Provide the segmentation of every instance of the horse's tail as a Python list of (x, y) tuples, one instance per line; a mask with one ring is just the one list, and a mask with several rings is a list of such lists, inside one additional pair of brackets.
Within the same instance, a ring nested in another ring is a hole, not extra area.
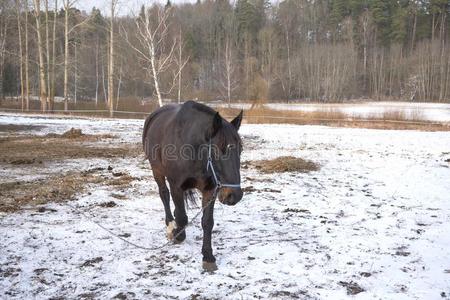
[(198, 208), (197, 199), (197, 191), (194, 189), (189, 189), (184, 191), (184, 200), (188, 208), (192, 207), (193, 208)]

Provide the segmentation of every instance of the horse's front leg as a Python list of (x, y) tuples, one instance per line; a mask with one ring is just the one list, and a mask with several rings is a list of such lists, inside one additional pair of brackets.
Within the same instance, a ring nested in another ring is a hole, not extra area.
[(202, 205), (203, 209), (202, 223), (203, 233), (203, 243), (202, 247), (203, 263), (202, 265), (204, 270), (211, 272), (217, 270), (217, 266), (215, 262), (215, 258), (212, 251), (211, 240), (212, 231), (214, 224), (214, 219), (213, 215), (214, 207), (214, 201), (210, 201), (211, 197), (203, 197)]

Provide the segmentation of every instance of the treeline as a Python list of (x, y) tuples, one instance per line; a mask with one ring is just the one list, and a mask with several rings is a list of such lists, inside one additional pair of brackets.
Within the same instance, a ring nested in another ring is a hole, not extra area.
[(448, 0), (286, 0), (276, 3), (265, 0), (238, 0), (234, 3), (224, 0), (205, 0), (192, 4), (167, 4), (143, 7), (138, 14), (115, 17), (117, 0), (105, 0), (111, 8), (106, 17), (96, 7), (88, 13), (77, 10), (75, 0), (46, 1), (34, 0), (0, 0), (0, 97), (21, 95), (26, 109), (27, 95), (40, 95), (43, 108), (51, 108), (55, 96), (64, 97), (68, 103), (87, 99), (99, 103), (108, 102), (113, 109), (121, 101), (161, 99), (238, 100), (284, 100), (339, 101), (358, 98), (383, 99), (398, 99), (410, 101), (450, 101), (450, 62), (449, 21), (450, 5)]

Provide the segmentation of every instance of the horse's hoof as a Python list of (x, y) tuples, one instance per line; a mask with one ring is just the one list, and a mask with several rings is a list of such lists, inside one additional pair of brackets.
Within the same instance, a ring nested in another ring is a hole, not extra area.
[(177, 227), (177, 225), (175, 221), (170, 221), (166, 228), (166, 233), (167, 239), (171, 241), (172, 240), (174, 239), (174, 234), (175, 230)]
[(185, 230), (184, 230), (180, 232), (176, 230), (178, 229), (175, 229), (174, 232), (174, 237), (173, 242), (177, 244), (180, 243), (182, 243), (186, 238), (186, 234)]
[(218, 270), (218, 268), (215, 262), (209, 262), (203, 261), (202, 266), (205, 271), (209, 272), (213, 272), (217, 270)]

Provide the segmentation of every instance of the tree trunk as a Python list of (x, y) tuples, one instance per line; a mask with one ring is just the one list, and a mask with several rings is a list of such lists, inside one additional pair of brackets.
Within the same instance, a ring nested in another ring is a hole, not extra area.
[(110, 33), (109, 40), (109, 57), (108, 80), (108, 96), (109, 112), (109, 116), (112, 117), (114, 116), (114, 16), (115, 0), (111, 0), (111, 20), (109, 32)]
[(98, 102), (98, 98), (99, 80), (99, 68), (98, 64), (99, 48), (99, 38), (97, 34), (96, 54), (95, 56), (96, 64), (96, 79), (95, 96), (95, 104), (97, 108)]
[(40, 89), (40, 94), (41, 108), (44, 113), (48, 107), (46, 107), (47, 101), (46, 81), (45, 78), (45, 64), (44, 57), (43, 42), (41, 34), (40, 11), (40, 0), (34, 0), (35, 8), (35, 12), (36, 28), (38, 44), (39, 67)]
[(55, 0), (54, 16), (53, 23), (53, 29), (52, 50), (52, 54), (51, 75), (51, 81), (50, 102), (51, 108), (49, 109), (53, 110), (54, 108), (55, 88), (55, 75), (56, 55), (56, 28), (57, 16), (58, 2), (59, 1)]
[(19, 0), (16, 0), (17, 20), (18, 29), (18, 33), (20, 57), (20, 78), (21, 98), (21, 110), (24, 111), (25, 105), (24, 87), (23, 68), (23, 51), (22, 30), (21, 21), (20, 14), (21, 16), (20, 4)]
[(291, 66), (290, 55), (290, 49), (289, 32), (287, 26), (285, 29), (285, 37), (286, 45), (287, 57), (288, 73), (287, 92), (287, 96), (286, 94), (287, 100), (287, 102), (289, 102), (291, 93), (292, 72)]
[(150, 48), (151, 56), (151, 65), (154, 82), (154, 84), (157, 95), (159, 107), (161, 107), (163, 106), (161, 94), (159, 87), (159, 82), (158, 73), (156, 70), (155, 51), (153, 43), (153, 41), (151, 41), (151, 50)]
[(108, 98), (110, 114), (110, 117), (113, 117), (114, 103), (114, 77), (113, 79), (114, 73), (114, 20), (115, 4), (115, 0), (111, 0), (111, 10), (110, 33), (110, 46), (109, 57), (108, 80)]
[(29, 63), (28, 42), (28, 0), (26, 0), (25, 3), (25, 80), (26, 100), (26, 111), (29, 111), (30, 102), (30, 98), (29, 77)]
[(412, 40), (411, 43), (411, 54), (414, 49), (415, 43), (416, 30), (417, 24), (417, 11), (415, 11), (414, 15), (413, 28), (411, 40)]
[(178, 60), (179, 58), (178, 83), (178, 102), (180, 105), (181, 101), (181, 88), (182, 70), (182, 41), (181, 30), (180, 28), (179, 35), (179, 51), (178, 56), (179, 54)]
[(119, 76), (117, 90), (116, 108), (117, 111), (118, 109), (120, 97), (120, 91), (122, 83), (122, 62), (121, 65), (119, 69)]
[(47, 107), (51, 110), (52, 110), (52, 106), (50, 102), (50, 93), (51, 89), (50, 82), (50, 55), (49, 34), (49, 28), (48, 7), (48, 0), (44, 0), (45, 6), (45, 16), (46, 24), (45, 28), (46, 34), (46, 62), (47, 62), (46, 66), (46, 70), (47, 90)]
[(67, 111), (68, 109), (68, 70), (69, 48), (69, 27), (68, 23), (69, 15), (69, 0), (65, 0), (64, 6), (65, 12), (65, 21), (64, 34), (65, 38), (64, 39), (64, 54), (65, 52), (64, 59), (64, 110)]
[(74, 103), (76, 106), (77, 102), (77, 87), (78, 73), (77, 71), (78, 67), (77, 62), (77, 44), (75, 41), (74, 46)]

